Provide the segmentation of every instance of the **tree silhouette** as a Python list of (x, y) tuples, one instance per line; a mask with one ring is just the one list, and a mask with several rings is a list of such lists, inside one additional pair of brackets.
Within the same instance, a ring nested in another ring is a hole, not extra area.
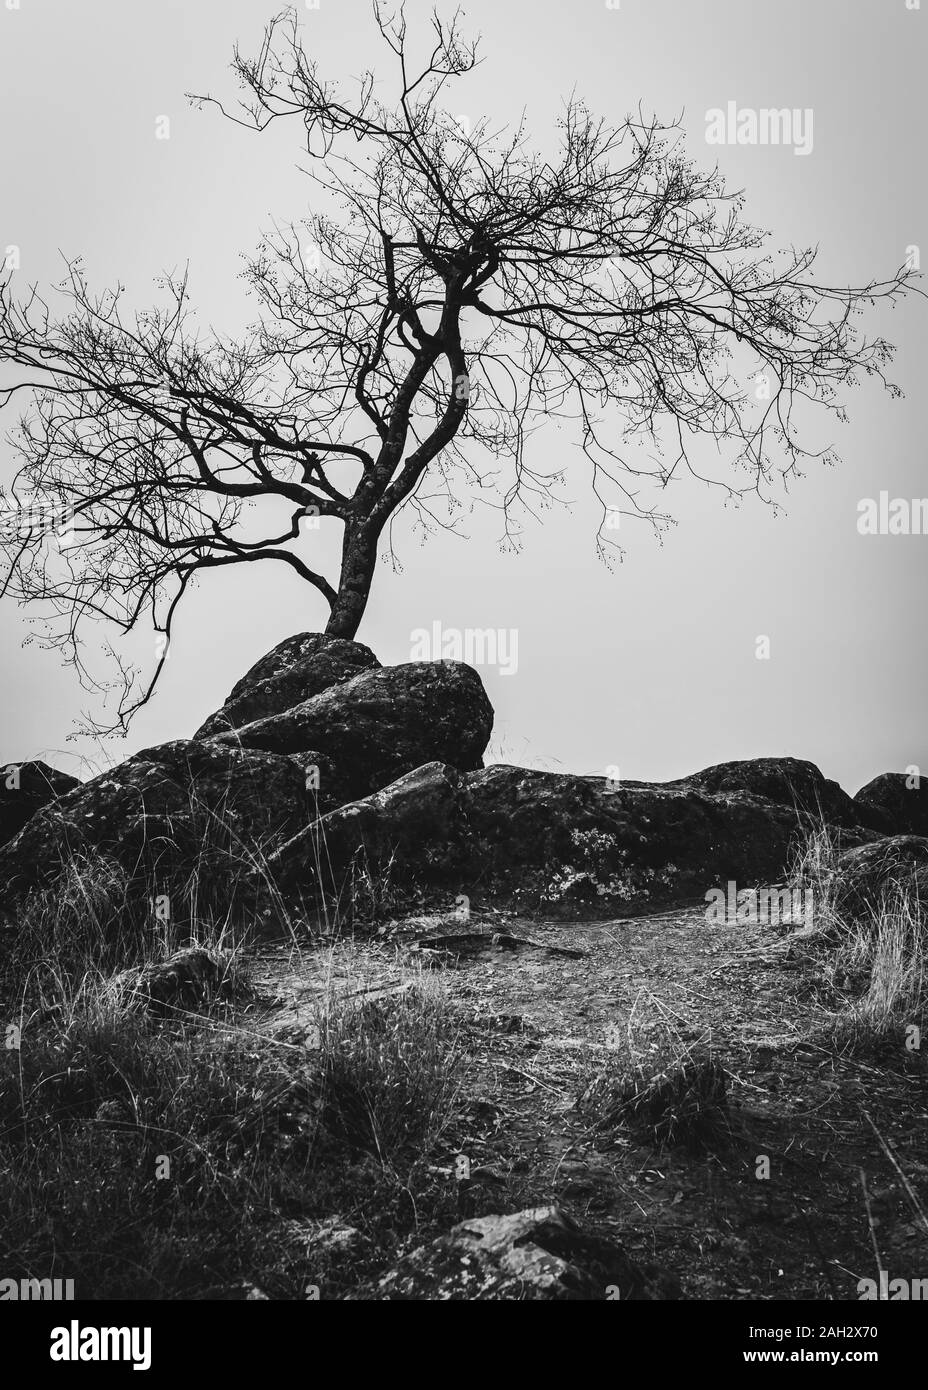
[[(281, 14), (268, 26), (257, 58), (233, 57), (243, 93), (231, 110), (211, 96), (194, 98), (259, 133), (288, 116), (301, 125), (321, 211), (264, 239), (245, 272), (261, 315), (240, 342), (196, 328), (185, 277), (164, 280), (162, 307), (130, 315), (122, 289), (93, 293), (79, 261), (67, 265), (64, 312), (56, 316), (36, 290), (15, 300), (9, 279), (0, 289), (0, 357), (16, 370), (0, 401), (30, 393), (16, 440), (21, 463), (6, 504), (28, 501), (70, 521), (66, 543), (53, 544), (44, 525), (7, 528), (5, 591), (43, 606), (49, 642), (61, 646), (90, 683), (79, 649), (85, 621), (104, 619), (126, 633), (145, 620), (163, 637), (153, 672), (121, 669), (118, 729), (154, 691), (179, 605), (196, 574), (260, 560), (286, 564), (323, 596), (330, 610), (326, 632), (353, 638), (368, 600), (379, 550), (389, 549), (392, 520), (406, 506), (426, 529), (458, 527), (465, 497), (500, 508), (503, 541), (516, 545), (524, 518), (557, 496), (566, 468), (544, 473), (532, 459), (531, 434), (553, 416), (571, 424), (578, 458), (603, 509), (596, 551), (609, 559), (614, 515), (641, 515), (659, 529), (669, 517), (639, 499), (646, 484), (662, 488), (687, 471), (735, 496), (754, 490), (765, 500), (811, 455), (799, 443), (799, 407), (809, 401), (841, 416), (841, 392), (867, 373), (882, 380), (893, 349), (882, 337), (866, 338), (853, 321), (866, 307), (904, 291), (910, 271), (854, 289), (816, 284), (813, 250), (768, 253), (768, 236), (741, 220), (743, 198), (686, 159), (679, 129), (637, 114), (612, 127), (572, 98), (563, 108), (553, 156), (532, 151), (524, 124), (504, 132), (450, 114), (446, 91), (479, 61), (458, 20), (433, 17), (430, 55), (411, 66), (405, 19), (374, 11), (398, 79), (395, 103), (381, 101), (370, 73), (350, 96), (324, 81), (303, 50), (295, 15)], [(343, 526), (340, 570), (327, 579), (313, 557), (318, 530), (333, 521)], [(700, 436), (716, 441), (724, 474), (706, 476), (690, 456)]]

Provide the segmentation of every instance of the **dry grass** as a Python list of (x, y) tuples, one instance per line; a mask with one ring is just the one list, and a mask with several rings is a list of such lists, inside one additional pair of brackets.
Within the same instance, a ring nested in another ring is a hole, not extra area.
[(840, 833), (822, 820), (812, 823), (804, 821), (805, 829), (793, 844), (792, 857), (788, 870), (788, 881), (791, 888), (811, 892), (817, 926), (824, 929), (834, 916), (835, 868), (841, 849)]
[[(243, 940), (262, 923), (198, 910), (196, 892), (166, 922), (153, 918), (152, 901), (163, 885), (134, 883), (105, 860), (68, 863), (58, 883), (27, 900), (14, 926), (0, 981), (0, 1018), (20, 1028), (20, 1047), (0, 1050), (0, 1273), (17, 1278), (73, 1277), (79, 1298), (196, 1297), (244, 1283), (261, 1285), (273, 1297), (302, 1298), (305, 1285), (328, 1280), (330, 1293), (377, 1269), (416, 1223), (445, 1210), (446, 1192), (436, 1190), (429, 1154), (452, 1123), (460, 1089), (456, 1024), (441, 989), (417, 972), (407, 972), (397, 993), (374, 1001), (334, 983), (325, 993), (314, 1045), (299, 1047), (259, 1033), (225, 988), (199, 1010), (148, 1011), (116, 982), (119, 972), (155, 964), (189, 941), (223, 954), (241, 988)], [(363, 1232), (363, 1270), (344, 1268), (345, 1253), (321, 1253), (301, 1230), (336, 1213)]]
[(928, 975), (926, 968), (926, 942), (928, 931), (923, 907), (913, 894), (897, 887), (859, 920), (839, 923), (838, 944), (826, 966), (826, 978), (851, 996), (832, 1022), (837, 1041), (863, 1047), (896, 1041), (910, 1029), (923, 1027)]
[(403, 966), (403, 981), (384, 996), (367, 998), (366, 971), (358, 954), (348, 975), (350, 986), (330, 984), (318, 1018), (322, 1112), (328, 1129), (349, 1147), (363, 1149), (391, 1167), (403, 1154), (429, 1152), (442, 1139), (446, 1125), (460, 1104), (463, 1074), (460, 1030), (449, 1008), (444, 985), (417, 966)]
[(704, 1147), (719, 1139), (726, 1131), (726, 1073), (719, 1060), (710, 1054), (666, 1052), (642, 1063), (606, 1067), (593, 1091), (587, 1094), (585, 1104), (597, 1113), (596, 1128), (601, 1132), (624, 1128), (659, 1149), (681, 1146), (692, 1148)]
[(899, 883), (891, 885), (878, 901), (870, 903), (855, 916), (836, 909), (839, 844), (836, 834), (823, 825), (810, 830), (798, 849), (792, 872), (793, 882), (815, 891), (816, 921), (822, 938), (821, 973), (827, 986), (841, 1002), (829, 1017), (827, 1030), (840, 1047), (864, 1050), (905, 1042), (911, 1028), (923, 1029), (928, 980), (925, 951), (928, 932), (925, 910), (914, 891)]
[[(579, 1101), (581, 1111), (591, 1119), (594, 1129), (601, 1134), (626, 1129), (639, 1140), (660, 1149), (678, 1147), (701, 1149), (723, 1141), (729, 1131), (725, 1069), (704, 1040), (685, 1040), (654, 996), (639, 996), (629, 1016), (626, 1037), (588, 1081)], [(657, 1007), (657, 1017), (642, 1018), (643, 1001)]]

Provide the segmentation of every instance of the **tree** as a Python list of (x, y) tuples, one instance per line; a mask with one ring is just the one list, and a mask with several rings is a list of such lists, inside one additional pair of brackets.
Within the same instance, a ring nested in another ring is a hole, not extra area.
[[(324, 82), (304, 52), (293, 13), (274, 19), (254, 60), (235, 52), (233, 67), (245, 91), (230, 111), (212, 96), (194, 98), (258, 133), (289, 117), (301, 125), (321, 210), (262, 241), (245, 274), (260, 303), (260, 318), (239, 343), (196, 329), (185, 277), (165, 280), (163, 307), (130, 315), (121, 288), (94, 294), (78, 261), (67, 267), (65, 312), (56, 317), (36, 291), (15, 301), (9, 280), (0, 288), (0, 357), (17, 370), (1, 401), (30, 392), (17, 441), (21, 465), (11, 490), (71, 519), (67, 543), (53, 546), (41, 525), (7, 535), (5, 592), (45, 604), (50, 634), (82, 670), (79, 639), (86, 620), (105, 619), (126, 633), (149, 620), (163, 643), (153, 674), (124, 671), (116, 726), (122, 728), (155, 689), (179, 604), (197, 574), (231, 565), (273, 560), (290, 566), (329, 606), (327, 633), (352, 638), (366, 608), (379, 551), (404, 506), (428, 529), (459, 525), (462, 493), (500, 507), (504, 542), (517, 545), (522, 519), (558, 495), (565, 468), (544, 474), (531, 461), (530, 435), (553, 416), (572, 422), (581, 461), (602, 508), (596, 551), (609, 560), (613, 515), (640, 514), (660, 529), (669, 518), (638, 499), (643, 484), (664, 488), (686, 470), (736, 496), (753, 490), (766, 500), (812, 455), (799, 444), (799, 407), (808, 401), (841, 416), (841, 392), (867, 373), (882, 380), (892, 349), (882, 337), (865, 338), (854, 321), (863, 309), (905, 290), (908, 270), (853, 290), (815, 283), (813, 250), (772, 254), (716, 171), (702, 173), (685, 157), (680, 130), (637, 114), (614, 126), (593, 118), (578, 99), (565, 104), (552, 156), (532, 151), (524, 125), (503, 133), (449, 114), (446, 91), (479, 61), (458, 23), (432, 16), (432, 53), (416, 68), (410, 62), (406, 23), (374, 10), (399, 80), (395, 104), (382, 102), (368, 73), (351, 96)], [(314, 532), (332, 521), (343, 526), (340, 571), (328, 579), (314, 566)], [(690, 454), (700, 436), (718, 443), (726, 476), (702, 476)]]

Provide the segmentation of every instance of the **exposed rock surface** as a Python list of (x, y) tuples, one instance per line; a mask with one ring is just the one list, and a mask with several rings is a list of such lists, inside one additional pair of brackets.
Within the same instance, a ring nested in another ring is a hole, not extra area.
[(446, 764), (432, 762), (367, 798), (334, 810), (292, 839), (272, 857), (271, 868), (287, 886), (313, 891), (315, 864), (329, 864), (336, 892), (354, 856), (362, 856), (369, 866), (389, 864), (398, 881), (406, 875), (421, 884), (455, 883), (465, 890), (548, 902), (617, 900), (702, 894), (720, 881), (769, 882), (781, 874), (796, 827), (796, 815), (785, 807), (738, 792), (713, 795), (688, 785), (662, 787), (637, 784), (611, 790), (606, 779), (496, 766), (464, 774)]
[(330, 864), (336, 881), (324, 887), (334, 887), (343, 871), (360, 852), (372, 864), (386, 865), (396, 853), (405, 867), (439, 877), (443, 869), (452, 874), (467, 857), (465, 774), (441, 762), (430, 762), (395, 781), (381, 791), (338, 808), (302, 829), (269, 857), (269, 870), (285, 885), (313, 889), (317, 863)]
[(42, 808), (0, 852), (0, 880), (7, 898), (52, 878), (70, 853), (102, 853), (120, 862), (128, 871), (167, 872), (194, 861), (218, 839), (231, 848), (288, 837), (316, 814), (315, 796), (307, 791), (305, 772), (293, 758), (193, 741), (182, 740), (147, 749)]
[(787, 807), (805, 812), (817, 820), (822, 819), (833, 825), (853, 827), (861, 823), (860, 810), (853, 799), (835, 782), (825, 778), (817, 766), (811, 762), (790, 757), (780, 757), (734, 761), (712, 766), (666, 785), (699, 787), (711, 793), (745, 792)]
[(0, 832), (7, 822), (20, 832), (0, 852), (0, 878), (14, 894), (50, 878), (69, 852), (99, 852), (135, 871), (165, 873), (219, 834), (226, 844), (264, 844), (273, 870), (285, 886), (303, 893), (340, 892), (357, 863), (382, 871), (389, 865), (396, 885), (443, 886), (534, 905), (636, 901), (698, 895), (732, 879), (741, 887), (778, 881), (801, 815), (840, 827), (846, 842), (873, 837), (861, 824), (895, 824), (903, 810), (915, 824), (926, 802), (892, 775), (876, 779), (853, 800), (809, 762), (786, 757), (720, 764), (661, 786), (482, 764), (494, 714), (477, 671), (459, 662), (416, 662), (383, 669), (367, 646), (319, 634), (300, 634), (278, 645), (252, 667), (195, 737), (147, 749), (83, 786), (41, 764), (22, 764), (19, 790), (0, 794)]
[(193, 738), (207, 738), (281, 713), (367, 670), (379, 668), (379, 662), (371, 650), (362, 644), (318, 633), (302, 633), (287, 639), (261, 658), (233, 688), (220, 710), (208, 718), (195, 734)]
[(853, 800), (863, 823), (882, 834), (928, 836), (928, 780), (918, 779), (918, 786), (909, 785), (911, 779), (902, 773), (883, 773), (859, 790)]
[(376, 1298), (395, 1301), (425, 1300), (602, 1301), (614, 1299), (643, 1301), (677, 1299), (681, 1294), (677, 1278), (651, 1265), (637, 1266), (615, 1242), (585, 1232), (555, 1206), (544, 1206), (508, 1215), (492, 1215), (465, 1221), (438, 1239), (409, 1253), (380, 1282)]
[(888, 837), (845, 851), (836, 864), (834, 878), (834, 907), (840, 915), (856, 918), (880, 909), (885, 902), (890, 902), (899, 891), (911, 893), (928, 908), (928, 838), (908, 835)]
[(37, 811), (80, 785), (78, 780), (40, 761), (0, 764), (0, 845), (12, 839)]
[(643, 892), (705, 891), (718, 880), (763, 878), (780, 872), (796, 819), (784, 807), (767, 804), (742, 792), (709, 795), (697, 788), (631, 785), (612, 790), (605, 779), (534, 771), (496, 765), (467, 778), (469, 822), (477, 844), (477, 862), (504, 876), (508, 864), (550, 866), (559, 880), (554, 890), (574, 896), (635, 896)]
[(375, 791), (425, 763), (438, 759), (465, 771), (480, 767), (492, 730), (493, 712), (478, 674), (472, 668), (457, 662), (420, 662), (367, 671), (279, 714), (247, 724), (235, 732), (217, 736), (212, 742), (228, 744), (240, 742), (243, 747), (281, 754), (291, 754), (317, 748), (334, 763), (339, 784), (346, 797), (360, 797)]

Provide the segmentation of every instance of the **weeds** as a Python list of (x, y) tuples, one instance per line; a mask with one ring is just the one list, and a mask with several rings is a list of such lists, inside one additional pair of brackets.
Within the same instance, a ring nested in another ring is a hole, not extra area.
[(875, 896), (859, 895), (852, 910), (842, 898), (838, 839), (835, 832), (822, 825), (811, 829), (798, 847), (792, 871), (793, 882), (811, 886), (815, 892), (817, 922), (821, 944), (817, 957), (822, 979), (841, 1006), (830, 1014), (826, 1030), (841, 1049), (866, 1050), (898, 1042), (902, 1033), (922, 1020), (926, 999), (926, 939), (928, 932), (925, 910), (915, 886), (900, 880), (888, 880), (885, 889)]
[(811, 892), (819, 925), (825, 925), (832, 919), (834, 912), (836, 866), (841, 852), (840, 832), (820, 818), (817, 822), (805, 822), (802, 834), (794, 841), (787, 879), (790, 888)]
[(896, 1040), (911, 1026), (917, 1027), (923, 1018), (928, 980), (926, 965), (926, 936), (928, 930), (923, 907), (914, 895), (898, 885), (885, 896), (879, 906), (868, 910), (861, 919), (841, 923), (837, 946), (824, 966), (827, 981), (851, 996), (832, 1020), (832, 1029), (837, 1043), (864, 1048)]
[[(237, 1285), (258, 1285), (272, 1297), (303, 1298), (306, 1285), (327, 1282), (327, 1297), (358, 1284), (358, 1260), (370, 1275), (413, 1226), (453, 1214), (454, 1193), (437, 1182), (430, 1156), (453, 1122), (461, 1084), (456, 1025), (440, 987), (417, 972), (403, 971), (396, 991), (383, 996), (328, 981), (310, 1047), (262, 1034), (234, 1001), (243, 977), (242, 940), (256, 924), (196, 911), (194, 896), (162, 922), (152, 916), (156, 883), (140, 886), (107, 860), (72, 860), (56, 885), (29, 897), (15, 923), (0, 983), (3, 1021), (16, 1020), (20, 1045), (0, 1051), (0, 1270), (5, 1278), (74, 1278), (78, 1298), (220, 1297)], [(215, 986), (154, 1010), (147, 984), (179, 947), (194, 944), (179, 958), (215, 966)], [(362, 1229), (362, 1244), (318, 1250), (312, 1231), (333, 1213)]]
[(641, 1141), (659, 1148), (682, 1147), (700, 1150), (724, 1139), (729, 1129), (727, 1107), (727, 1075), (720, 1061), (703, 1042), (691, 1043), (682, 1038), (654, 997), (661, 1016), (656, 1023), (641, 1023), (636, 1016), (641, 996), (630, 1014), (625, 1045), (617, 1048), (588, 1082), (579, 1100), (581, 1110), (591, 1118), (595, 1131), (604, 1135), (625, 1128)]
[(443, 987), (427, 973), (406, 970), (404, 981), (385, 997), (366, 997), (363, 985), (352, 998), (330, 988), (319, 1020), (323, 1113), (327, 1129), (350, 1148), (364, 1148), (389, 1167), (410, 1151), (424, 1152), (434, 1147), (459, 1102), (462, 1074), (458, 1029), (450, 1013)]

